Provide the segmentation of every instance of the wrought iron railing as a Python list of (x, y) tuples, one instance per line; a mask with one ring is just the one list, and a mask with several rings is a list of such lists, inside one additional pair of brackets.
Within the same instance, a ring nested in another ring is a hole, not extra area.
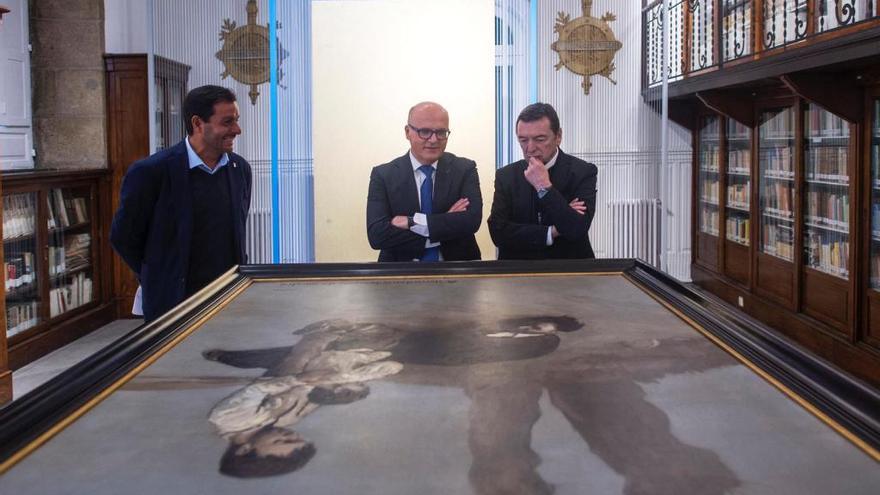
[(663, 13), (663, 0), (653, 0), (642, 9), (642, 22), (644, 45), (645, 83), (648, 88), (660, 84), (663, 79), (664, 20), (668, 22), (669, 42), (664, 46), (669, 53), (668, 80), (675, 81), (730, 62), (744, 60), (761, 53), (800, 43), (813, 37), (837, 30), (847, 30), (868, 22), (880, 22), (880, 0), (669, 0), (668, 5), (669, 12)]

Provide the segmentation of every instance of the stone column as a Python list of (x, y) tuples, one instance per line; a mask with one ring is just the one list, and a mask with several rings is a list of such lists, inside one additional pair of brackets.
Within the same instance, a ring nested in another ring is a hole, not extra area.
[(33, 130), (36, 153), (35, 164), (37, 168), (70, 169), (107, 168), (105, 81), (103, 66), (104, 38), (104, 11), (103, 0), (29, 0), (31, 38), (32, 42)]

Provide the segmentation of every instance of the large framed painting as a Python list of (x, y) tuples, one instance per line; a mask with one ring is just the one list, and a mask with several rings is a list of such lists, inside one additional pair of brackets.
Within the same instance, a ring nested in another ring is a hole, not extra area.
[(158, 320), (139, 328), (0, 411), (0, 493), (330, 493), (334, 494), (765, 493), (874, 493), (879, 484), (880, 404), (876, 391), (845, 376), (733, 309), (635, 260), (244, 266), (236, 268)]

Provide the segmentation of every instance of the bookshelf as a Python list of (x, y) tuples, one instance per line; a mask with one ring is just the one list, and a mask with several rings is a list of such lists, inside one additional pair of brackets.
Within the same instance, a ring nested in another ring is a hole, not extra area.
[(850, 196), (849, 192), (850, 180), (848, 171), (850, 140), (849, 124), (841, 118), (816, 105), (806, 104), (804, 112), (804, 135), (803, 144), (805, 192), (804, 197), (804, 251), (803, 262), (809, 268), (843, 279), (849, 279), (850, 231)]
[(725, 207), (726, 239), (735, 243), (748, 247), (750, 243), (750, 208), (751, 176), (751, 143), (750, 128), (732, 119), (727, 119), (727, 133), (726, 137), (727, 149), (726, 174), (726, 186), (727, 194)]
[(35, 255), (37, 251), (36, 230), (36, 208), (37, 196), (34, 192), (3, 195), (3, 234), (4, 282), (6, 305), (6, 337), (10, 338), (40, 323), (40, 289), (37, 268), (38, 260)]
[(719, 118), (715, 116), (706, 116), (703, 120), (700, 130), (699, 149), (700, 156), (699, 161), (699, 216), (701, 232), (717, 237), (719, 233), (719, 188), (720, 154)]
[(784, 107), (761, 112), (759, 131), (759, 171), (758, 184), (760, 211), (759, 224), (759, 251), (786, 261), (792, 261), (794, 250), (794, 225), (793, 190), (795, 177), (794, 166), (794, 151), (795, 139), (794, 112), (792, 107)]
[(696, 221), (698, 226), (696, 240), (696, 260), (710, 268), (717, 269), (720, 232), (721, 184), (721, 118), (714, 114), (704, 114), (699, 117), (698, 130), (695, 134), (695, 140), (696, 160), (694, 169), (696, 184), (694, 194)]
[(109, 258), (109, 248), (100, 244), (110, 222), (104, 204), (109, 204), (109, 173), (105, 170), (83, 172), (34, 171), (6, 173), (2, 175), (2, 232), (5, 279), (2, 302), (6, 322), (2, 330), (7, 341), (10, 367), (14, 369), (114, 319), (115, 314), (110, 295)]
[(873, 99), (872, 104), (871, 127), (869, 144), (870, 149), (870, 237), (869, 287), (873, 293), (880, 293), (880, 99)]

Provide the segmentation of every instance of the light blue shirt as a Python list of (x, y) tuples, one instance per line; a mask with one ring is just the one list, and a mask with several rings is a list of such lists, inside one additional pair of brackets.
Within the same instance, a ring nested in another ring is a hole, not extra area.
[(218, 161), (217, 165), (213, 169), (207, 166), (204, 161), (193, 149), (189, 141), (189, 137), (185, 138), (188, 156), (189, 169), (198, 168), (212, 175), (229, 162), (229, 158), (227, 153), (223, 153)]

